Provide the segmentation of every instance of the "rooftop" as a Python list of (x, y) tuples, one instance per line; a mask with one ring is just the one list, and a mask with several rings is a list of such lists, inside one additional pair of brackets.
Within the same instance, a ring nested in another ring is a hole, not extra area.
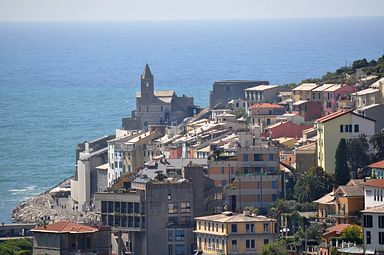
[(30, 231), (36, 232), (40, 232), (61, 233), (91, 233), (96, 232), (99, 230), (97, 228), (69, 221), (60, 221), (62, 222), (57, 222), (44, 226), (40, 226), (33, 229)]
[(325, 234), (324, 232), (323, 236), (331, 236), (343, 234), (341, 233), (348, 227), (353, 225), (349, 224), (340, 224), (333, 226), (326, 229), (325, 230)]
[(304, 83), (300, 85), (293, 89), (293, 91), (309, 91), (319, 86), (315, 83)]
[(365, 77), (360, 79), (360, 81), (364, 81), (362, 82), (373, 80), (371, 79), (375, 79), (379, 76), (373, 75), (369, 75)]
[(106, 147), (101, 149), (100, 149), (94, 152), (86, 153), (82, 153), (80, 157), (78, 158), (81, 160), (86, 160), (97, 155), (100, 155), (108, 151), (108, 147)]
[(350, 111), (338, 111), (333, 113), (320, 118), (316, 120), (316, 122), (321, 123), (323, 123), (336, 118), (348, 113), (352, 112), (352, 110), (348, 110)]
[(383, 105), (381, 104), (370, 104), (372, 105), (367, 105), (359, 108), (355, 110), (359, 111), (363, 111), (373, 108)]
[(354, 110), (352, 109), (350, 110), (343, 111), (345, 110), (338, 111), (334, 113), (327, 115), (316, 120), (317, 123), (324, 123), (330, 120), (332, 120), (344, 115), (350, 113), (354, 115), (368, 120), (376, 122), (372, 119), (356, 113), (352, 111)]
[(359, 96), (366, 95), (376, 93), (380, 92), (379, 91), (379, 89), (373, 88), (368, 88), (363, 90), (350, 94), (353, 96)]
[(380, 206), (373, 207), (366, 209), (361, 212), (365, 213), (384, 213), (384, 205), (380, 205)]
[(244, 222), (254, 222), (258, 221), (265, 222), (272, 222), (276, 221), (275, 219), (271, 219), (264, 216), (256, 216), (250, 215), (238, 214), (230, 212), (224, 212), (220, 214), (206, 216), (194, 218), (197, 220), (201, 220), (219, 222), (223, 223), (226, 222), (231, 223), (231, 222), (235, 223)]
[(324, 84), (320, 86), (312, 90), (312, 91), (317, 92), (321, 92), (335, 85), (336, 84)]
[[(384, 83), (384, 77), (380, 79), (374, 83), (369, 87), (374, 88), (378, 89), (380, 85), (380, 83)], [(376, 76), (375, 78), (377, 78)]]
[(323, 91), (327, 92), (333, 92), (343, 87), (344, 85), (339, 84), (335, 84), (335, 85), (328, 88)]
[(271, 108), (280, 109), (285, 109), (284, 106), (278, 105), (279, 104), (263, 103), (259, 103), (255, 104), (249, 107), (249, 109), (267, 109)]
[(296, 151), (316, 151), (316, 143), (310, 143), (305, 145), (304, 145), (300, 147), (296, 148)]
[(315, 202), (313, 203), (324, 204), (332, 204), (336, 203), (334, 201), (335, 197), (334, 199), (334, 193), (333, 191), (329, 193), (318, 199), (312, 202)]
[(306, 100), (300, 100), (294, 103), (292, 104), (296, 106), (299, 105), (304, 104), (310, 101)]
[(142, 78), (144, 79), (148, 79), (149, 77), (149, 79), (153, 78), (153, 76), (150, 69), (148, 64), (146, 64), (144, 70), (142, 74)]
[(365, 182), (365, 186), (375, 187), (380, 188), (384, 188), (384, 179), (370, 179), (372, 180), (368, 180)]
[(380, 168), (384, 169), (384, 160), (383, 160), (381, 161), (380, 161), (373, 163), (369, 165), (368, 166), (372, 168)]
[(252, 80), (220, 80), (213, 82), (216, 83), (256, 83), (256, 82), (260, 83), (269, 84), (269, 82), (268, 81)]
[(339, 189), (340, 190), (344, 193), (343, 194), (342, 196), (347, 197), (363, 197), (364, 195), (363, 186), (358, 185), (354, 186), (344, 185), (343, 186), (339, 186), (337, 190), (336, 189), (335, 194), (338, 194)]
[(245, 89), (245, 91), (262, 91), (274, 88), (279, 87), (279, 85), (261, 85), (257, 86)]

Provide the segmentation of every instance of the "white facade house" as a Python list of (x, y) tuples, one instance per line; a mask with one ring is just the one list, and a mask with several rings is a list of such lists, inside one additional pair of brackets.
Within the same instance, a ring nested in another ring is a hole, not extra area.
[(384, 205), (381, 206), (373, 207), (362, 211), (363, 215), (364, 239), (364, 247), (366, 252), (365, 254), (384, 254)]
[(98, 191), (99, 186), (106, 186), (103, 184), (98, 183), (97, 171), (97, 167), (105, 163), (106, 159), (105, 161), (107, 151), (106, 147), (96, 151), (92, 151), (89, 147), (89, 143), (86, 143), (85, 151), (81, 152), (77, 161), (76, 172), (75, 178), (71, 180), (71, 197), (77, 204), (79, 209), (82, 211), (88, 210), (92, 206), (91, 201), (94, 193)]
[(110, 187), (122, 176), (128, 173), (135, 173), (144, 166), (144, 163), (159, 155), (160, 153), (153, 141), (154, 140), (164, 135), (164, 131), (155, 129), (154, 130), (144, 131), (135, 131), (108, 141), (108, 187)]
[(368, 254), (382, 254), (384, 251), (384, 179), (373, 179), (371, 180), (367, 180), (364, 184), (364, 193), (365, 209), (366, 210), (362, 211), (363, 215), (364, 239), (364, 246), (367, 252), (372, 252)]
[(365, 205), (365, 209), (384, 205), (384, 179), (372, 179), (374, 180), (369, 180), (365, 183), (364, 187)]

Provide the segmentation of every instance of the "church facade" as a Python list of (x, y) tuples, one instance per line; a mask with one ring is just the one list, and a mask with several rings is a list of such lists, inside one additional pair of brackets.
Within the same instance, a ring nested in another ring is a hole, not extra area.
[(154, 90), (154, 77), (150, 69), (147, 63), (141, 76), (141, 91), (136, 93), (136, 111), (132, 111), (132, 118), (123, 118), (123, 129), (145, 129), (150, 125), (163, 125), (180, 124), (186, 117), (190, 117), (198, 112), (199, 107), (195, 106), (193, 97), (188, 97), (184, 95), (179, 98), (173, 90), (157, 91)]

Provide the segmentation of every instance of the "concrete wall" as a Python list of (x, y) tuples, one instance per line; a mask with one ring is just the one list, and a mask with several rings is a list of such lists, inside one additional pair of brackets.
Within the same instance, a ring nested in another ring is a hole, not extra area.
[[(62, 255), (83, 254), (93, 254), (96, 252), (101, 255), (111, 255), (111, 232), (109, 229), (105, 229), (92, 233), (50, 233), (34, 232), (34, 244), (33, 255)], [(77, 246), (74, 249), (73, 245)]]
[(375, 132), (376, 134), (380, 133), (383, 128), (384, 130), (384, 105), (382, 104), (378, 105), (378, 106), (366, 109), (367, 110), (359, 111), (363, 116), (376, 120), (375, 121)]
[(140, 130), (141, 128), (141, 119), (137, 117), (130, 117), (126, 118), (122, 118), (122, 127), (126, 130)]
[(275, 126), (271, 128), (266, 128), (266, 132), (271, 134), (271, 138), (288, 137), (298, 138), (302, 137), (302, 131), (306, 129), (310, 128), (313, 126), (303, 125), (297, 125), (289, 121), (276, 126)]
[[(102, 183), (103, 179), (97, 180), (97, 171), (96, 167), (107, 162), (107, 152), (106, 150), (94, 155), (85, 153), (86, 154), (81, 155), (79, 160), (77, 161), (77, 165), (76, 176), (74, 180), (71, 180), (71, 197), (74, 201), (78, 202), (79, 209), (83, 211), (91, 206), (91, 200), (94, 193), (98, 191), (98, 184)], [(83, 159), (82, 156), (86, 156)], [(104, 187), (106, 183), (102, 185)]]
[[(193, 229), (192, 219), (193, 217), (192, 210), (193, 212), (193, 194), (192, 185), (188, 183), (170, 184), (163, 183), (165, 184), (149, 184), (147, 187), (146, 201), (147, 207), (147, 222), (148, 226), (147, 233), (147, 239), (150, 240), (150, 245), (148, 242), (148, 255), (163, 254), (168, 254), (168, 238), (166, 229), (182, 229), (186, 232), (192, 233)], [(195, 245), (195, 241), (192, 235), (185, 235), (185, 239), (183, 243), (185, 246), (185, 253), (189, 255), (191, 247)], [(168, 223), (170, 218), (174, 218), (181, 221), (181, 217), (189, 217), (191, 224), (176, 224)], [(191, 207), (191, 213), (181, 213), (180, 208), (180, 202), (189, 202)], [(173, 214), (168, 213), (168, 204), (177, 204), (178, 208), (177, 212)]]
[(213, 85), (213, 89), (210, 93), (210, 100), (209, 107), (212, 108), (219, 103), (226, 107), (228, 101), (239, 98), (244, 100), (244, 90), (247, 88), (254, 87), (260, 85), (267, 85), (270, 83), (267, 81), (233, 81), (227, 80), (229, 81), (216, 81)]
[(296, 171), (298, 174), (302, 174), (312, 167), (315, 167), (317, 162), (316, 157), (316, 151), (296, 151)]

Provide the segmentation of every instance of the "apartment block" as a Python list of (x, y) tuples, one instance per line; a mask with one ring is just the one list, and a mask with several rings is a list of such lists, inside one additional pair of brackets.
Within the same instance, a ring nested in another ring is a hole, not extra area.
[(231, 147), (225, 146), (217, 146), (211, 149), (216, 153), (208, 162), (208, 169), (207, 171), (208, 177), (214, 180), (216, 186), (221, 188), (223, 192), (223, 204), (228, 210), (239, 211), (246, 207), (256, 207), (263, 210), (270, 207), (276, 199), (283, 195), (282, 177), (278, 172), (279, 153), (278, 148), (267, 143), (260, 142), (260, 135), (255, 128), (255, 133), (250, 131), (238, 133), (238, 142)]
[(96, 193), (95, 198), (96, 211), (101, 215), (102, 224), (111, 227), (116, 231), (121, 231), (125, 245), (121, 245), (124, 252), (147, 255), (165, 254), (178, 255), (191, 254), (196, 248), (196, 241), (193, 234), (193, 217), (209, 214), (213, 212), (215, 197), (215, 188), (213, 182), (203, 175), (203, 167), (185, 167), (183, 171), (183, 178), (171, 178), (161, 174), (152, 178), (143, 174), (129, 174), (114, 185), (112, 192)]
[(250, 212), (246, 211), (242, 214), (238, 214), (227, 211), (219, 214), (195, 218), (196, 222), (196, 228), (195, 232), (197, 236), (197, 243), (198, 251), (204, 254), (230, 255), (239, 254), (261, 254), (262, 247), (267, 244), (274, 241), (275, 235), (275, 228), (276, 220), (261, 216), (252, 215)]
[(335, 168), (335, 158), (336, 150), (341, 138), (343, 138), (347, 140), (364, 134), (368, 139), (375, 133), (375, 121), (361, 115), (355, 113), (351, 110), (347, 111), (340, 111), (323, 117), (316, 120), (315, 125), (317, 129), (318, 138), (317, 143), (317, 165), (323, 168), (328, 174), (334, 174)]

